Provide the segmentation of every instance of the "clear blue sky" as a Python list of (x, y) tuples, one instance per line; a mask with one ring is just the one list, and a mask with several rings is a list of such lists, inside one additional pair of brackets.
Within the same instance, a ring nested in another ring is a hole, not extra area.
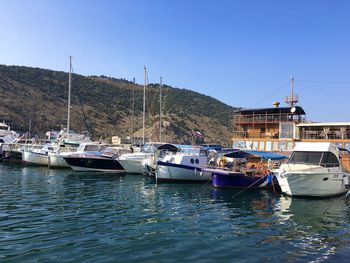
[(295, 0), (291, 1), (247, 0), (215, 0), (208, 1), (196, 0), (11, 0), (0, 0), (0, 64), (13, 65), (21, 65), (68, 71), (68, 56), (72, 54), (75, 73), (86, 75), (104, 75), (132, 80), (135, 76), (137, 83), (143, 83), (143, 66), (148, 67), (149, 81), (155, 84), (162, 75), (164, 83), (176, 87), (190, 89), (216, 98), (231, 106), (252, 107), (261, 107), (270, 106), (274, 100), (282, 101), (291, 89), (289, 84), (281, 87), (289, 81), (291, 74), (297, 80), (320, 81), (318, 82), (306, 82), (296, 81), (295, 90), (307, 114), (307, 118), (316, 121), (350, 121), (350, 1), (343, 0)]

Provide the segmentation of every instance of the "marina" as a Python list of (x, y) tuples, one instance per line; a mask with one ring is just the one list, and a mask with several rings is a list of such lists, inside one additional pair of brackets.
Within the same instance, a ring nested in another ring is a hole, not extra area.
[(182, 1), (139, 0), (135, 1), (81, 1), (3, 0), (1, 12), (0, 71), (0, 263), (77, 262), (87, 263), (138, 262), (163, 263), (210, 262), (280, 262), (341, 263), (350, 261), (350, 127), (349, 92), (350, 2), (325, 0), (319, 1)]
[(218, 261), (231, 261), (234, 257), (239, 262), (285, 261), (322, 262), (334, 261), (347, 262), (350, 240), (350, 217), (347, 200), (343, 196), (329, 199), (305, 199), (284, 197), (267, 191), (249, 191), (232, 199), (238, 190), (214, 188), (207, 184), (156, 184), (147, 177), (140, 175), (119, 175), (86, 173), (77, 173), (67, 170), (51, 170), (41, 167), (22, 167), (0, 164), (0, 254), (0, 261), (5, 262), (54, 261), (114, 262), (121, 258), (125, 261), (150, 261), (175, 262), (181, 260), (189, 261), (212, 262), (213, 254)]

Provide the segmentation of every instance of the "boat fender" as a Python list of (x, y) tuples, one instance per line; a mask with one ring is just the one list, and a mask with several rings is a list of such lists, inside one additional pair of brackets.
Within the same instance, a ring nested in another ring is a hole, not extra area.
[(261, 162), (259, 162), (257, 166), (257, 173), (260, 174), (264, 174), (264, 173), (266, 169), (263, 163)]

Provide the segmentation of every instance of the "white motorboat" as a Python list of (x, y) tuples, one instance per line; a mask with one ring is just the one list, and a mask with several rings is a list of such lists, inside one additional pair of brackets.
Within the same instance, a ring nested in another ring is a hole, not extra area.
[(120, 155), (127, 152), (131, 150), (120, 147), (108, 147), (102, 151), (96, 152), (91, 152), (77, 153), (64, 157), (64, 158), (74, 171), (86, 172), (90, 171), (91, 172), (102, 172), (121, 173), (125, 173), (125, 171), (116, 158)]
[(277, 177), (280, 186), (283, 193), (290, 196), (299, 196), (326, 197), (344, 194), (348, 191), (350, 174), (346, 172), (342, 165), (339, 157), (340, 151), (334, 144), (326, 142), (301, 142), (296, 144), (292, 154), (287, 163), (280, 166), (280, 171)]
[(121, 155), (118, 159), (119, 162), (123, 167), (127, 173), (132, 173), (139, 174), (143, 173), (144, 161), (148, 159), (152, 158), (155, 152), (159, 146), (163, 145), (163, 143), (157, 143), (151, 142), (153, 143), (146, 143), (142, 148), (140, 152), (125, 154)]
[(105, 144), (103, 144), (95, 142), (84, 142), (86, 143), (81, 143), (77, 149), (76, 150), (72, 150), (72, 148), (62, 147), (56, 152), (49, 152), (49, 162), (48, 164), (50, 168), (53, 167), (57, 168), (60, 167), (65, 167), (67, 168), (71, 166), (65, 161), (64, 157), (66, 157), (70, 155), (75, 154), (90, 152), (98, 152), (103, 150), (108, 146)]
[(157, 181), (172, 181), (195, 182), (205, 181), (207, 182), (211, 180), (211, 175), (201, 173), (202, 167), (208, 165), (208, 158), (207, 151), (199, 148), (178, 148), (177, 152), (173, 150), (167, 152), (163, 157), (157, 160), (157, 164), (155, 168), (155, 176)]
[(9, 125), (8, 125), (4, 122), (0, 122), (0, 157), (2, 156), (3, 152), (3, 147), (2, 149), (3, 144), (5, 144), (12, 143), (18, 136), (18, 134), (14, 131), (11, 130)]
[(22, 161), (26, 164), (31, 165), (35, 165), (48, 166), (48, 160), (49, 152), (54, 152), (58, 150), (60, 146), (53, 144), (49, 143), (51, 144), (45, 144), (42, 148), (38, 149), (36, 149), (24, 150), (22, 154)]

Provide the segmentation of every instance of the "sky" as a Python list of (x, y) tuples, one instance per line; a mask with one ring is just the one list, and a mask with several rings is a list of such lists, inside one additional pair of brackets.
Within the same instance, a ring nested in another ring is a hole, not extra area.
[(135, 77), (137, 83), (143, 84), (143, 70), (146, 65), (150, 83), (158, 83), (161, 76), (164, 84), (175, 87), (189, 89), (215, 98), (229, 105), (247, 108), (270, 107), (274, 101), (280, 101), (282, 106), (286, 106), (284, 99), (290, 92), (292, 75), (295, 80), (294, 89), (299, 98), (299, 105), (305, 109), (309, 121), (350, 121), (350, 1), (342, 0), (154, 0), (0, 0), (0, 64), (30, 66), (62, 71), (69, 71), (69, 56), (73, 57), (74, 72), (83, 75), (102, 75), (131, 80)]

